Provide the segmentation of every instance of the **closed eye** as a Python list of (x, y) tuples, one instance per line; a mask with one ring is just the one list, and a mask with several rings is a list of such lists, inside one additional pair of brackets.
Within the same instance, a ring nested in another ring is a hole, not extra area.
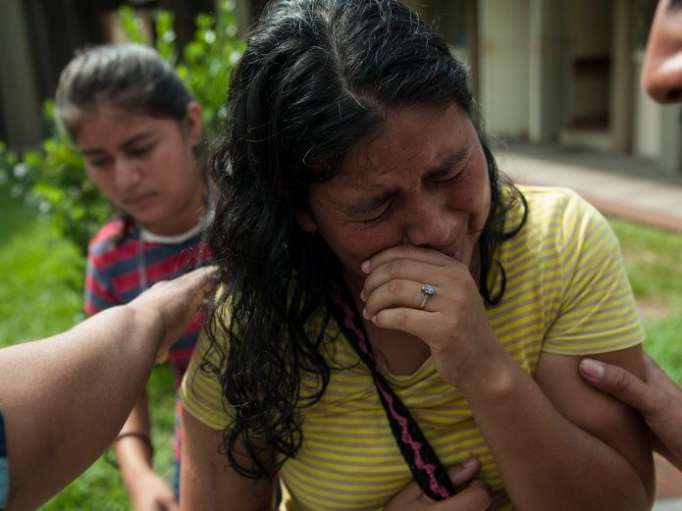
[(88, 158), (87, 160), (88, 166), (100, 169), (106, 167), (112, 162), (112, 158), (108, 157), (96, 157), (94, 158)]
[(426, 183), (437, 185), (448, 185), (456, 181), (466, 170), (472, 153), (468, 146), (445, 159), (437, 166), (426, 172), (425, 179)]
[(455, 169), (439, 174), (433, 175), (429, 177), (429, 181), (434, 184), (439, 185), (445, 185), (450, 184), (456, 181), (461, 177), (465, 169), (459, 168)]
[(385, 203), (377, 209), (378, 211), (373, 212), (373, 214), (370, 218), (366, 218), (362, 220), (361, 219), (362, 223), (367, 224), (376, 223), (382, 220), (389, 215), (392, 208), (392, 200)]
[(155, 142), (151, 144), (147, 144), (143, 146), (130, 148), (127, 150), (128, 154), (132, 157), (138, 158), (142, 158), (146, 157), (151, 153), (155, 146)]

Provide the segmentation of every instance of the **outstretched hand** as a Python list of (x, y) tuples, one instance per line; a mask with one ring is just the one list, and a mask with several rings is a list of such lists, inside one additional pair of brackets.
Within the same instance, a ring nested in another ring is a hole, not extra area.
[(179, 505), (175, 497), (173, 490), (167, 481), (154, 472), (150, 472), (140, 479), (137, 490), (131, 496), (131, 506), (134, 511), (179, 511)]
[(172, 344), (181, 336), (187, 325), (213, 291), (217, 283), (217, 267), (211, 266), (195, 270), (173, 280), (159, 282), (133, 300), (129, 305), (145, 313), (153, 313), (159, 316), (162, 329), (161, 341), (159, 345), (157, 358), (161, 361), (165, 359)]
[(581, 375), (596, 388), (633, 407), (640, 413), (660, 445), (656, 448), (672, 463), (682, 470), (682, 391), (658, 366), (648, 355), (644, 353), (644, 381), (623, 368), (591, 359), (583, 359), (579, 366)]

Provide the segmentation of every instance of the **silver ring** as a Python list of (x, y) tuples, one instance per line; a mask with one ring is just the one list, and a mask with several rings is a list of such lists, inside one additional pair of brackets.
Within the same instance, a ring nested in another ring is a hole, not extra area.
[(428, 299), (436, 295), (437, 291), (435, 287), (428, 283), (424, 283), (421, 288), (422, 299), (419, 308), (424, 310)]

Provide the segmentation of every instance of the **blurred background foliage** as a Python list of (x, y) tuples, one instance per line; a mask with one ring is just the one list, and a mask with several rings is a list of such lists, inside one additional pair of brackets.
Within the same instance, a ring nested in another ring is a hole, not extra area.
[[(54, 101), (49, 99), (43, 109), (45, 119), (50, 127), (51, 135), (42, 142), (40, 149), (19, 155), (12, 153), (0, 140), (0, 183), (10, 190), (11, 196), (20, 199), (43, 214), (47, 214), (58, 234), (70, 240), (85, 254), (89, 238), (113, 213), (109, 205), (86, 177), (82, 159), (65, 134), (59, 127), (55, 115)], [(232, 70), (244, 48), (244, 44), (237, 36), (237, 22), (233, 1), (222, 0), (217, 2), (215, 14), (200, 14), (196, 20), (196, 29), (190, 42), (181, 49), (177, 47), (173, 24), (173, 14), (168, 11), (157, 11), (154, 17), (154, 45), (164, 59), (171, 63), (203, 108), (206, 131), (205, 140), (210, 141), (221, 127), (226, 115), (225, 97)], [(142, 27), (143, 22), (130, 7), (122, 7), (118, 13), (120, 24), (131, 41), (145, 43), (145, 34)]]
[[(2, 208), (0, 219), (0, 267), (4, 276), (0, 291), (0, 347), (50, 335), (67, 329), (82, 318), (82, 295), (87, 243), (92, 234), (115, 212), (86, 177), (82, 158), (55, 121), (54, 100), (48, 100), (42, 108), (51, 132), (38, 149), (21, 154), (14, 153), (0, 140), (0, 201)], [(200, 14), (195, 21), (196, 28), (189, 43), (180, 49), (173, 28), (173, 13), (159, 10), (154, 15), (154, 45), (164, 59), (171, 63), (203, 107), (205, 124), (205, 144), (209, 146), (226, 117), (225, 99), (232, 70), (245, 46), (237, 36), (237, 23), (233, 1), (217, 1), (215, 14)], [(129, 509), (130, 505), (118, 471), (104, 456), (41, 509), (51, 511), (100, 509), (112, 511)], [(167, 364), (156, 367), (148, 384), (156, 471), (170, 479), (174, 463), (172, 443), (175, 414), (175, 396), (172, 371)], [(131, 41), (145, 42), (143, 22), (132, 9), (124, 7), (118, 11), (119, 23)]]

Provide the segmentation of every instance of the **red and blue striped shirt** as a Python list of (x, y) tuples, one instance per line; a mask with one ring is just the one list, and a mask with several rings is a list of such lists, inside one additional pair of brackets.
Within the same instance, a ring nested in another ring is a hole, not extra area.
[[(134, 224), (127, 227), (122, 220), (114, 220), (103, 226), (90, 242), (88, 251), (84, 309), (87, 315), (91, 315), (110, 307), (130, 302), (147, 288), (159, 281), (173, 279), (194, 269), (211, 264), (210, 253), (200, 230), (183, 241), (173, 242), (161, 242), (146, 239), (140, 227)], [(202, 314), (197, 314), (183, 334), (173, 345), (170, 351), (169, 358), (175, 374), (176, 386), (178, 386), (188, 365), (203, 323)], [(176, 443), (179, 437), (176, 430)]]

